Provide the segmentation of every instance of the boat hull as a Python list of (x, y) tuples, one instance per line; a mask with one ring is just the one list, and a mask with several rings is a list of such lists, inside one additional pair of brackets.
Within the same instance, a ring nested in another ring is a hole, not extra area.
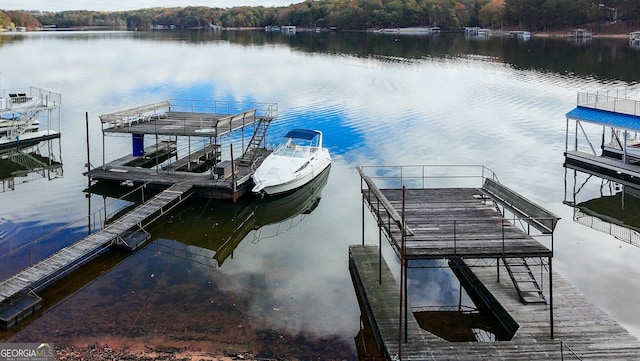
[(293, 191), (307, 184), (323, 172), (326, 168), (330, 166), (331, 162), (329, 159), (323, 159), (313, 166), (311, 170), (284, 182), (277, 184), (266, 186), (257, 191), (269, 195), (275, 195)]

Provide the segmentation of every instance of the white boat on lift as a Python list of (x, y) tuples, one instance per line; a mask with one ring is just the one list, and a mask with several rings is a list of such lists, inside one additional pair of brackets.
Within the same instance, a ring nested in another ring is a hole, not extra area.
[(15, 129), (19, 129), (23, 133), (35, 132), (39, 130), (40, 121), (36, 119), (36, 120), (12, 118), (11, 119), (5, 118), (0, 118), (0, 137), (8, 137), (11, 132)]
[(327, 149), (322, 147), (322, 131), (307, 129), (293, 129), (284, 136), (284, 140), (262, 163), (256, 170), (252, 176), (255, 185), (252, 190), (255, 193), (261, 193), (271, 195), (283, 193), (296, 189), (306, 184), (322, 173), (331, 163), (331, 158)]

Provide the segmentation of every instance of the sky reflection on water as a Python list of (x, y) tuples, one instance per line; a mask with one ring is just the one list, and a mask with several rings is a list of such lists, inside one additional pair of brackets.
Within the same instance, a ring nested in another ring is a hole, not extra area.
[[(318, 206), (303, 222), (284, 233), (256, 243), (245, 238), (221, 268), (201, 268), (202, 272), (224, 278), (222, 289), (239, 295), (253, 288), (252, 282), (258, 282), (261, 297), (249, 298), (244, 313), (262, 320), (262, 326), (351, 339), (358, 330), (359, 312), (347, 268), (347, 245), (361, 242), (359, 180), (354, 167), (365, 164), (483, 164), (496, 172), (501, 182), (562, 217), (556, 232), (554, 268), (635, 335), (640, 337), (640, 315), (629, 308), (640, 290), (639, 249), (572, 222), (572, 209), (562, 204), (564, 177), (563, 160), (565, 125), (564, 114), (575, 106), (576, 92), (626, 85), (624, 81), (572, 76), (560, 71), (539, 71), (543, 65), (515, 66), (495, 59), (523, 59), (525, 54), (501, 53), (496, 45), (478, 45), (480, 56), (435, 57), (426, 50), (423, 56), (403, 59), (394, 54), (375, 54), (369, 57), (344, 53), (306, 52), (281, 43), (266, 41), (247, 45), (226, 41), (191, 42), (161, 34), (110, 33), (106, 34), (52, 34), (28, 36), (19, 40), (7, 38), (0, 43), (2, 89), (23, 88), (30, 85), (62, 93), (62, 154), (66, 177), (49, 182), (42, 180), (22, 185), (14, 191), (0, 194), (0, 227), (17, 227), (3, 231), (4, 236), (13, 234), (25, 224), (36, 223), (74, 222), (87, 216), (87, 201), (84, 195), (85, 112), (89, 112), (90, 124), (91, 163), (95, 166), (102, 164), (102, 141), (98, 115), (172, 98), (272, 102), (278, 103), (279, 117), (269, 128), (269, 142), (276, 142), (289, 128), (306, 126), (321, 129), (335, 162)], [(106, 162), (130, 152), (130, 138), (106, 137)], [(0, 237), (0, 248), (9, 242), (29, 242), (20, 236)], [(368, 227), (367, 242), (377, 243), (377, 232)], [(87, 292), (102, 292), (98, 281)], [(395, 260), (387, 258), (395, 269)]]

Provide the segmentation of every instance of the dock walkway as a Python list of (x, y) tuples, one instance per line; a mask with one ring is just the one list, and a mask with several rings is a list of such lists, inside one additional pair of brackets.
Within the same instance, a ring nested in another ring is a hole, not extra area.
[(161, 216), (191, 195), (192, 184), (186, 183), (180, 183), (172, 186), (104, 228), (67, 247), (0, 283), (0, 304), (23, 292), (37, 291), (100, 254), (104, 249), (137, 227), (141, 229)]

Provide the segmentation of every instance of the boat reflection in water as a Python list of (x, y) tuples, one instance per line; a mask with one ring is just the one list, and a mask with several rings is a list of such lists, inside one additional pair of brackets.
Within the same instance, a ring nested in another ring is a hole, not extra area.
[[(276, 196), (262, 198), (254, 197), (241, 198), (237, 204), (205, 199), (194, 199), (171, 216), (169, 220), (159, 223), (151, 231), (154, 238), (173, 239), (186, 246), (186, 249), (175, 250), (178, 256), (196, 257), (198, 261), (214, 267), (220, 267), (243, 240), (253, 232), (252, 242), (256, 242), (282, 233), (299, 223), (318, 206), (321, 199), (321, 192), (329, 177), (330, 166), (312, 181), (295, 191)], [(268, 233), (262, 228), (268, 225), (275, 225), (273, 233)]]
[[(578, 223), (607, 234), (627, 243), (640, 247), (640, 205), (640, 186), (623, 180), (583, 169), (567, 169), (565, 173), (565, 198), (563, 203), (574, 208), (573, 220)], [(567, 189), (567, 185), (573, 185), (572, 191)]]

